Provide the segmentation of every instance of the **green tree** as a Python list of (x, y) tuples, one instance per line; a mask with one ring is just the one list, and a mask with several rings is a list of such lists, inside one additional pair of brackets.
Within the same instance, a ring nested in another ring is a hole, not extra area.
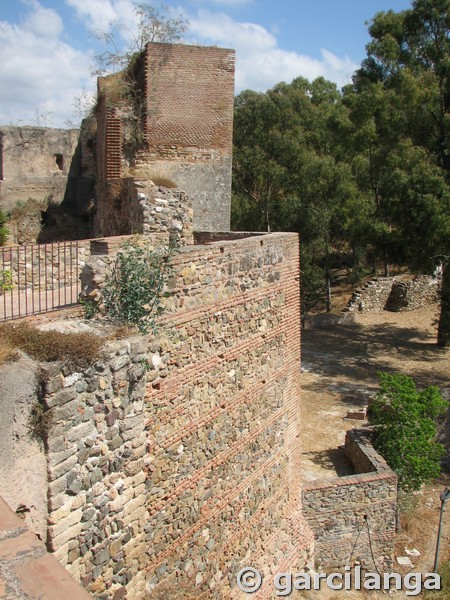
[(379, 373), (380, 388), (371, 407), (371, 420), (375, 427), (375, 447), (398, 475), (401, 488), (405, 490), (417, 490), (426, 481), (440, 474), (440, 460), (444, 452), (444, 447), (436, 441), (437, 433), (435, 419), (446, 412), (449, 404), (442, 396), (437, 386), (431, 386), (422, 391), (418, 391), (412, 379), (404, 375), (397, 374)]
[(341, 96), (334, 84), (320, 78), (311, 83), (302, 78), (297, 78), (290, 84), (280, 83), (265, 94), (248, 91), (242, 93), (236, 98), (235, 113), (233, 196), (232, 224), (234, 228), (266, 231), (287, 230), (300, 232), (302, 248), (302, 279), (303, 299), (314, 301), (326, 291), (327, 309), (331, 306), (330, 280), (332, 258), (336, 245), (345, 239), (350, 225), (358, 215), (357, 191), (353, 176), (346, 162), (341, 159), (339, 138), (346, 121), (346, 108), (342, 105)]
[(432, 272), (440, 262), (444, 267), (438, 337), (438, 344), (444, 347), (450, 338), (450, 280), (448, 264), (450, 253), (449, 129), (450, 93), (450, 0), (415, 0), (411, 9), (397, 13), (391, 11), (376, 14), (368, 30), (373, 40), (367, 45), (368, 56), (355, 76), (353, 85), (344, 91), (345, 101), (350, 108), (353, 125), (352, 138), (357, 153), (352, 157), (354, 172), (358, 179), (358, 184), (366, 194), (372, 192), (373, 227), (369, 229), (366, 239), (379, 255), (383, 253), (387, 271), (388, 263), (406, 264), (415, 271)]

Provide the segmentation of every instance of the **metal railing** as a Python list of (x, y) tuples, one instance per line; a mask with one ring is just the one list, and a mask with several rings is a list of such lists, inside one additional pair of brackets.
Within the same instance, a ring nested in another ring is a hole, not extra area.
[(0, 321), (4, 321), (47, 312), (64, 308), (77, 304), (81, 289), (80, 274), (85, 257), (82, 251), (87, 246), (81, 241), (72, 241), (43, 244), (33, 244), (9, 247), (0, 247)]

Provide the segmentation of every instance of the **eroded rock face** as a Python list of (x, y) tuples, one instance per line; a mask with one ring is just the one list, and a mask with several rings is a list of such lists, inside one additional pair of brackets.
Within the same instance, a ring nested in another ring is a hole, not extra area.
[(6, 363), (0, 367), (0, 494), (12, 510), (19, 512), (24, 518), (31, 531), (39, 535), (42, 540), (46, 540), (47, 522), (47, 462), (43, 443), (38, 439), (30, 436), (29, 429), (31, 411), (37, 400), (38, 373), (38, 364), (24, 356), (16, 362)]
[(61, 202), (64, 197), (69, 177), (73, 175), (73, 168), (72, 164), (78, 144), (80, 131), (76, 129), (68, 130), (26, 126), (24, 127), (1, 127), (0, 132), (2, 155), (2, 173), (3, 179), (1, 186), (0, 207), (4, 210), (12, 210), (18, 201), (24, 202), (31, 198), (39, 202), (44, 201), (49, 195), (53, 196), (56, 202)]

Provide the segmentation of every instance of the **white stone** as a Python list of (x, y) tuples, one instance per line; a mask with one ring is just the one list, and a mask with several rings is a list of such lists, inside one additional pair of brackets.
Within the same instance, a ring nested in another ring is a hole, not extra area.
[(161, 365), (162, 361), (161, 357), (157, 354), (154, 354), (151, 359), (152, 364), (155, 369), (156, 369)]
[(64, 387), (68, 387), (72, 385), (78, 381), (82, 378), (82, 374), (77, 372), (74, 373), (64, 378)]

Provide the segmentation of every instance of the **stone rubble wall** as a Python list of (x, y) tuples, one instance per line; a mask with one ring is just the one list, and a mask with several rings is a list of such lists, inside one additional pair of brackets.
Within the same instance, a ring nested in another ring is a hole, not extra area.
[[(236, 241), (224, 240), (201, 246), (184, 246), (173, 260), (173, 272), (167, 283), (166, 311), (160, 319), (158, 335), (107, 343), (107, 356), (86, 371), (74, 373), (48, 368), (45, 402), (57, 420), (48, 438), (49, 484), (49, 542), (57, 558), (92, 595), (102, 600), (113, 598), (175, 597), (175, 593), (204, 592), (211, 598), (237, 598), (236, 573), (249, 562), (268, 576), (258, 599), (272, 596), (269, 574), (284, 570), (301, 570), (311, 558), (314, 535), (302, 515), (300, 499), (300, 326), (298, 240), (296, 234), (273, 234)], [(104, 242), (103, 251), (109, 256), (93, 256), (91, 275), (95, 278), (96, 260), (113, 258), (118, 246)]]
[(128, 592), (130, 598), (139, 596), (143, 589), (143, 575), (140, 582), (138, 575), (145, 568), (146, 478), (143, 461), (147, 450), (145, 427), (146, 418), (144, 405), (146, 344), (145, 338), (131, 338), (127, 340), (107, 342), (104, 357), (90, 368), (81, 372), (62, 370), (59, 364), (49, 365), (45, 371), (44, 404), (51, 412), (53, 425), (47, 440), (48, 480), (48, 502), (49, 510), (47, 540), (49, 548), (74, 577), (92, 594), (99, 594), (103, 598), (122, 598)]
[(99, 200), (94, 221), (95, 236), (112, 236), (136, 234), (171, 233), (177, 235), (182, 245), (191, 244), (193, 240), (192, 221), (193, 223), (192, 202), (184, 192), (157, 186), (150, 180), (136, 180), (132, 178), (125, 178), (117, 180), (97, 183), (97, 191)]
[[(315, 562), (316, 566), (329, 572), (358, 564), (370, 571), (378, 570), (388, 572), (392, 570), (396, 522), (397, 488), (397, 477), (371, 445), (369, 433), (365, 430), (352, 430), (347, 432), (344, 451), (356, 470), (356, 475), (331, 478), (322, 478), (303, 486), (302, 499), (304, 517), (315, 532)], [(372, 549), (376, 560), (376, 567), (372, 558)]]
[(384, 277), (375, 278), (367, 282), (362, 288), (355, 291), (352, 296), (345, 310), (349, 312), (376, 312), (384, 310), (395, 312), (415, 310), (423, 306), (439, 302), (440, 278), (424, 275), (418, 275), (411, 279)]
[(78, 286), (80, 274), (90, 256), (90, 240), (81, 240), (74, 242), (60, 242), (52, 244), (29, 244), (18, 246), (11, 246), (0, 248), (0, 272), (3, 281), (8, 287), (11, 282), (12, 290), (59, 290), (67, 286)]
[(398, 280), (394, 280), (389, 296), (386, 303), (386, 310), (394, 312), (415, 310), (427, 305), (438, 303), (439, 299), (441, 280), (438, 278), (425, 275), (418, 275), (412, 281), (406, 282)]

